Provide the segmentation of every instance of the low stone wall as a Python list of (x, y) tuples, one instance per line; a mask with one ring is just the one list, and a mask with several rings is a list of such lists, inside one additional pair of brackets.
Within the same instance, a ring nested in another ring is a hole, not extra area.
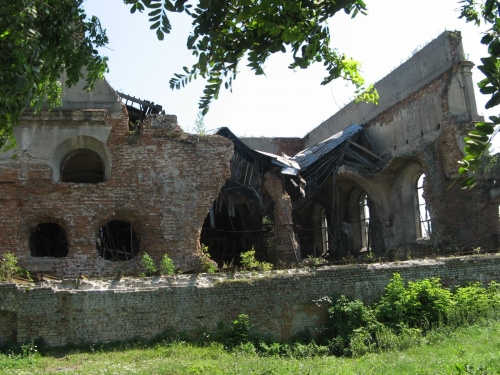
[(475, 281), (488, 282), (493, 280), (500, 281), (500, 256), (493, 255), (466, 257), (365, 265), (324, 267), (314, 270), (292, 270), (257, 273), (182, 275), (162, 278), (128, 279), (101, 281), (68, 280), (30, 286), (11, 284), (0, 284), (0, 342), (13, 338), (19, 342), (34, 338), (42, 338), (48, 346), (54, 346), (131, 339), (136, 337), (149, 338), (170, 328), (192, 332), (199, 330), (214, 330), (219, 322), (231, 323), (241, 313), (249, 314), (251, 321), (261, 333), (268, 334), (279, 340), (289, 340), (295, 335), (307, 329), (313, 331), (326, 319), (326, 311), (316, 306), (312, 300), (338, 292), (368, 302), (373, 302), (382, 294), (394, 272), (400, 273), (407, 282), (438, 276), (446, 286), (460, 285)]

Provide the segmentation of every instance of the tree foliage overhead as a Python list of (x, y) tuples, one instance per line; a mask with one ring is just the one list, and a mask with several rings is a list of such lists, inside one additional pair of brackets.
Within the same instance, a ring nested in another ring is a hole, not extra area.
[(66, 85), (71, 86), (84, 77), (82, 71), (86, 68), (87, 88), (92, 89), (95, 83), (107, 70), (106, 58), (98, 55), (96, 49), (107, 44), (107, 37), (96, 16), (88, 19), (81, 6), (83, 0), (10, 0), (1, 2), (0, 13), (0, 152), (15, 146), (15, 140), (12, 135), (12, 127), (17, 124), (22, 113), (27, 107), (42, 108), (44, 98), (50, 108), (60, 104), (61, 87), (58, 81), (65, 70), (67, 78)]
[(356, 86), (357, 101), (377, 102), (379, 96), (373, 86), (367, 86), (359, 72), (360, 64), (330, 46), (330, 34), (327, 21), (337, 13), (343, 11), (353, 17), (366, 11), (365, 3), (361, 0), (232, 0), (200, 0), (195, 5), (187, 0), (124, 0), (124, 3), (131, 5), (131, 12), (147, 10), (152, 29), (156, 30), (157, 37), (161, 40), (172, 29), (167, 12), (188, 13), (192, 18), (193, 30), (187, 41), (187, 47), (198, 60), (191, 68), (184, 67), (184, 72), (176, 75), (170, 81), (171, 88), (180, 88), (192, 80), (201, 77), (208, 81), (199, 104), (204, 114), (208, 111), (210, 103), (218, 97), (222, 84), (226, 89), (230, 89), (238, 71), (238, 65), (244, 58), (248, 59), (248, 66), (258, 75), (264, 74), (263, 66), (271, 55), (278, 52), (291, 52), (292, 58), (289, 68), (308, 68), (313, 62), (323, 63), (326, 70), (326, 76), (321, 84), (326, 84), (339, 77), (351, 82)]
[[(468, 22), (472, 22), (479, 26), (482, 22), (491, 27), (481, 39), (481, 43), (488, 46), (488, 52), (489, 56), (481, 59), (482, 64), (477, 68), (486, 76), (478, 85), (482, 94), (491, 96), (486, 105), (486, 109), (500, 105), (500, 1), (496, 0), (461, 0), (461, 14), (460, 18), (464, 18)], [(475, 129), (469, 132), (468, 136), (464, 138), (466, 145), (464, 149), (466, 156), (462, 159), (459, 174), (464, 175), (470, 173), (475, 173), (479, 168), (481, 164), (481, 158), (487, 150), (492, 138), (496, 135), (494, 128), (495, 125), (500, 125), (500, 117), (494, 116), (490, 116), (491, 123), (480, 122), (475, 125)], [(477, 184), (473, 175), (465, 180), (462, 185), (463, 188), (470, 188)]]

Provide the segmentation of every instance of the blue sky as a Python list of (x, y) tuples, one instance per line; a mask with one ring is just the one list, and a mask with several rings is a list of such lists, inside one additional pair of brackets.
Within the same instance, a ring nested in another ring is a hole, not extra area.
[[(225, 125), (239, 136), (303, 136), (352, 100), (354, 90), (339, 79), (326, 86), (319, 85), (326, 73), (320, 63), (307, 69), (294, 71), (286, 68), (291, 61), (291, 55), (280, 54), (272, 57), (265, 67), (266, 76), (256, 76), (242, 63), (232, 92), (223, 90), (218, 100), (214, 102), (205, 119), (206, 128), (211, 130)], [(190, 18), (185, 15), (172, 16), (173, 32), (162, 42), (157, 40), (154, 32), (150, 30), (146, 14), (130, 14), (129, 9), (121, 0), (85, 0), (84, 4), (87, 14), (98, 16), (110, 39), (109, 47), (100, 52), (110, 58), (110, 71), (106, 78), (116, 90), (161, 104), (167, 113), (177, 115), (179, 124), (186, 131), (192, 131), (198, 111), (198, 100), (205, 84), (201, 79), (180, 90), (172, 91), (167, 84), (174, 73), (182, 72), (182, 66), (190, 66), (194, 61), (184, 45), (190, 30)], [(361, 62), (366, 82), (374, 83), (385, 76), (407, 59), (417, 50), (446, 30), (461, 30), (466, 56), (477, 65), (480, 58), (486, 56), (486, 50), (479, 42), (482, 30), (458, 18), (458, 0), (366, 0), (369, 14), (352, 19), (342, 13), (331, 20), (332, 44), (349, 57)], [(493, 115), (484, 111), (485, 101), (477, 91), (476, 96), (479, 114)], [(476, 82), (482, 79), (481, 73), (474, 67), (473, 78)]]

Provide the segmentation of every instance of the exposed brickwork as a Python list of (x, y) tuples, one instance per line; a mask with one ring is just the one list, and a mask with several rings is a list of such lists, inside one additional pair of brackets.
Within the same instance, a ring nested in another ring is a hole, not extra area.
[[(17, 159), (4, 161), (0, 170), (0, 225), (2, 233), (0, 237), (0, 252), (11, 251), (17, 256), (22, 266), (31, 270), (63, 276), (75, 276), (81, 273), (104, 276), (116, 274), (120, 270), (128, 272), (138, 272), (140, 256), (131, 261), (118, 263), (103, 260), (97, 253), (96, 242), (98, 228), (113, 220), (129, 221), (138, 238), (141, 252), (146, 252), (158, 261), (166, 253), (173, 259), (176, 266), (184, 270), (193, 269), (200, 252), (199, 237), (202, 224), (212, 203), (230, 173), (229, 163), (233, 153), (233, 144), (228, 140), (218, 136), (200, 136), (183, 134), (177, 127), (175, 116), (164, 116), (162, 122), (155, 118), (151, 126), (151, 118), (143, 123), (140, 135), (129, 135), (127, 114), (123, 112), (121, 117), (105, 116), (106, 124), (111, 125), (112, 129), (106, 144), (111, 156), (111, 178), (104, 183), (90, 184), (53, 182), (53, 170), (46, 164), (35, 160), (27, 154), (19, 155)], [(70, 253), (64, 258), (35, 258), (30, 256), (29, 243), (30, 233), (38, 223), (53, 222), (61, 225), (67, 233)], [(50, 131), (58, 131), (53, 126)]]
[(16, 330), (17, 341), (21, 342), (32, 338), (41, 338), (50, 346), (131, 339), (136, 337), (149, 338), (170, 328), (194, 332), (201, 329), (215, 330), (219, 322), (231, 323), (241, 313), (249, 314), (251, 321), (261, 333), (268, 334), (280, 340), (287, 340), (309, 328), (313, 334), (326, 317), (325, 310), (313, 305), (312, 300), (338, 293), (372, 302), (381, 294), (395, 272), (400, 273), (407, 282), (437, 276), (446, 286), (459, 285), (477, 281), (483, 282), (500, 281), (500, 256), (474, 256), (468, 257), (367, 265), (326, 267), (315, 270), (275, 271), (258, 275), (247, 274), (225, 275), (199, 275), (195, 278), (189, 275), (131, 281), (127, 280), (101, 282), (69, 281), (42, 286), (33, 286), (29, 289), (11, 284), (0, 284), (0, 317), (9, 317), (11, 323), (16, 325), (10, 329), (0, 329), (0, 342), (6, 338), (1, 335), (12, 335)]
[(277, 138), (273, 138), (272, 141), (274, 143), (278, 146), (279, 149), (278, 154), (284, 153), (290, 156), (294, 155), (305, 148), (305, 143), (304, 138), (292, 138), (281, 137)]
[(276, 264), (288, 265), (300, 262), (300, 250), (293, 231), (292, 212), (292, 205), (290, 197), (286, 191), (284, 191), (282, 181), (276, 174), (271, 171), (265, 174), (263, 185), (267, 193), (271, 198), (274, 204), (274, 215), (275, 235), (274, 240), (275, 244), (272, 255), (270, 254), (272, 262)]
[[(477, 120), (469, 111), (456, 115), (450, 110), (450, 94), (459, 74), (470, 74), (471, 63), (462, 61), (455, 64), (440, 76), (409, 95), (395, 105), (366, 123), (366, 132), (379, 142), (379, 153), (385, 156), (391, 166), (382, 172), (387, 182), (396, 179), (399, 166), (395, 167), (405, 159), (414, 159), (420, 164), (425, 175), (424, 196), (432, 221), (432, 243), (443, 248), (469, 248), (478, 246), (485, 250), (494, 250), (498, 248), (498, 205), (488, 200), (488, 191), (493, 185), (491, 181), (484, 181), (478, 176), (479, 184), (474, 190), (461, 190), (461, 184), (464, 177), (455, 182), (458, 177), (458, 162), (464, 155), (461, 149), (461, 141), (467, 132), (473, 128), (473, 120)], [(459, 53), (457, 46), (460, 40), (451, 37), (452, 57)], [(391, 245), (391, 240), (387, 235), (386, 242)], [(382, 131), (392, 127), (392, 131)], [(412, 208), (404, 208), (408, 211)]]

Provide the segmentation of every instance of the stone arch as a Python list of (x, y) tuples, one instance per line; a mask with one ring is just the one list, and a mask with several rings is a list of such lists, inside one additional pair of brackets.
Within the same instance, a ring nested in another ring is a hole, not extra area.
[[(57, 182), (62, 181), (61, 171), (61, 167), (73, 156), (91, 155), (97, 164), (98, 157), (102, 163), (102, 167), (103, 181), (108, 181), (111, 176), (111, 155), (106, 145), (95, 137), (81, 135), (76, 137), (68, 138), (57, 146), (50, 160), (49, 164), (53, 171), (53, 180)], [(75, 159), (77, 163), (79, 162)]]
[(418, 202), (417, 191), (417, 183), (419, 178), (424, 172), (423, 167), (416, 161), (409, 161), (400, 167), (395, 183), (396, 195), (398, 198), (398, 212), (399, 220), (396, 220), (396, 233), (400, 233), (401, 237), (398, 242), (405, 243), (414, 243), (421, 237)]
[(221, 191), (218, 197), (214, 202), (203, 224), (200, 236), (200, 242), (203, 246), (207, 246), (211, 258), (220, 266), (232, 264), (239, 264), (240, 260), (240, 253), (251, 249), (246, 248), (244, 236), (245, 225), (244, 215), (248, 216), (248, 210), (246, 202), (242, 198), (235, 194)]
[[(340, 233), (343, 257), (349, 252), (352, 256), (357, 256), (361, 250), (372, 250), (376, 253), (382, 253), (386, 247), (386, 242), (392, 235), (392, 209), (389, 201), (390, 195), (390, 182), (386, 178), (370, 175), (362, 175), (353, 169), (344, 166), (340, 169), (337, 180), (338, 190), (336, 201), (338, 205), (337, 210), (339, 211), (337, 221), (341, 231), (337, 229), (336, 234)], [(369, 225), (364, 229), (362, 223), (362, 208), (359, 201), (365, 193), (368, 199)], [(363, 231), (366, 235), (363, 242)]]
[[(293, 221), (301, 252), (301, 258), (305, 259), (310, 256), (317, 257), (328, 254), (328, 252), (331, 248), (331, 234), (327, 231), (331, 230), (330, 225), (330, 206), (319, 201), (309, 200), (303, 204), (293, 212)], [(326, 219), (326, 227), (325, 224), (325, 217)]]
[[(372, 211), (372, 200), (369, 194), (363, 188), (358, 185), (353, 185), (348, 193), (347, 197), (342, 208), (341, 222), (344, 247), (346, 245), (352, 255), (356, 255), (363, 250), (368, 250), (371, 248), (372, 238), (371, 228), (369, 224), (370, 217), (373, 216)], [(367, 207), (363, 206), (366, 202)]]

